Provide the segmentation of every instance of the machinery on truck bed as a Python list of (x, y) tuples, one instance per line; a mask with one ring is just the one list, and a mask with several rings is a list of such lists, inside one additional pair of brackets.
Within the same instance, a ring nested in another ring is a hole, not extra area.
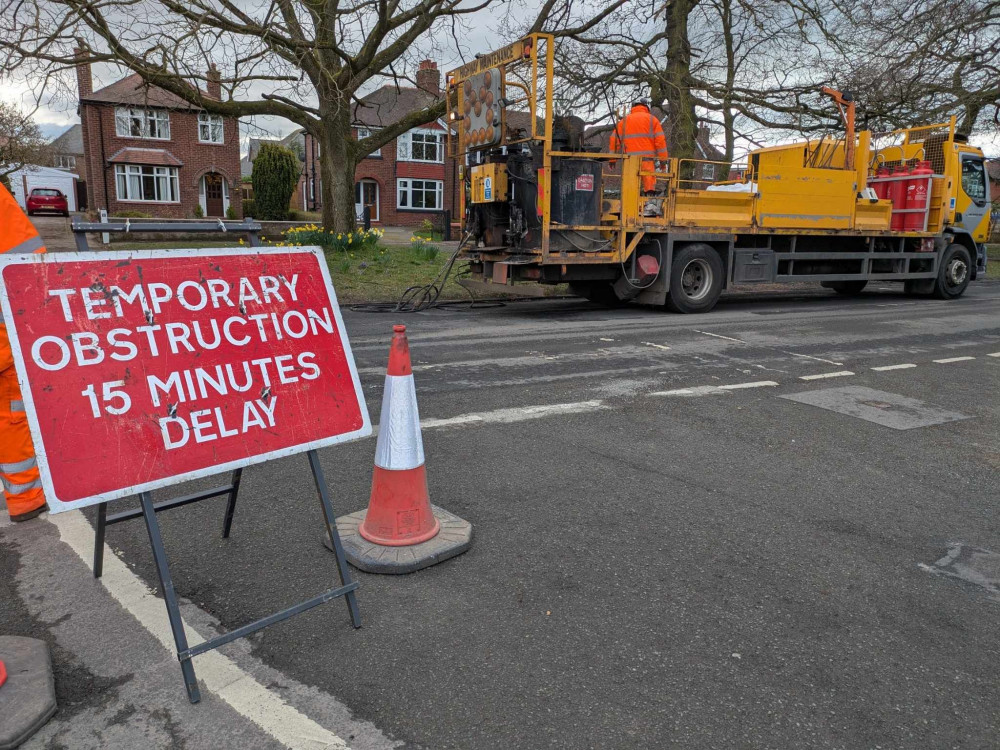
[[(908, 292), (955, 299), (985, 270), (990, 201), (983, 153), (955, 131), (955, 121), (881, 134), (854, 131), (854, 103), (849, 96), (824, 88), (840, 109), (846, 126), (843, 138), (823, 138), (751, 151), (745, 165), (672, 158), (656, 172), (643, 169), (642, 156), (605, 152), (586, 143), (582, 120), (553, 114), (553, 37), (534, 33), (500, 50), (486, 54), (448, 74), (449, 150), (459, 159), (466, 241), (459, 257), (469, 261), (475, 285), (494, 290), (515, 285), (524, 293), (543, 284), (569, 283), (578, 294), (606, 303), (633, 300), (688, 313), (710, 311), (725, 286), (817, 281), (841, 294), (857, 294), (872, 280), (903, 282)], [(657, 190), (653, 198), (641, 194), (641, 177), (655, 174)]]

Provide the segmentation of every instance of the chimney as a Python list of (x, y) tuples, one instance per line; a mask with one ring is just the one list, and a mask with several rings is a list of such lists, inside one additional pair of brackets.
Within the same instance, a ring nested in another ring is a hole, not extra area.
[(207, 87), (206, 85), (207, 94), (214, 99), (221, 100), (222, 96), (221, 89), (221, 75), (214, 63), (209, 66), (206, 76), (207, 78)]
[(82, 49), (76, 48), (74, 51), (75, 58), (81, 61), (76, 64), (76, 72), (79, 98), (84, 99), (93, 93), (93, 84), (92, 79), (91, 66), (89, 62), (81, 62), (87, 58)]
[(428, 92), (436, 96), (440, 96), (440, 75), (436, 63), (430, 60), (423, 60), (419, 64), (416, 76), (416, 80), (417, 88)]

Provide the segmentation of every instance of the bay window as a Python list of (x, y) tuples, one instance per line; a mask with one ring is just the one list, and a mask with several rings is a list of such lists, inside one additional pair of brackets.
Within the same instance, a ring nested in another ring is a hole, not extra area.
[(139, 165), (116, 165), (115, 170), (118, 201), (165, 202), (179, 202), (178, 173), (177, 168)]
[(397, 140), (397, 161), (413, 161), (443, 163), (444, 159), (444, 133), (436, 130), (413, 130), (399, 136)]

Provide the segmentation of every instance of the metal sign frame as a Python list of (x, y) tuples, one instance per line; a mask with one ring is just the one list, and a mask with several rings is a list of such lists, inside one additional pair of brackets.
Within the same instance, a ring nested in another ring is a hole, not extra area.
[[(344, 597), (353, 628), (360, 628), (362, 624), (356, 594), (359, 584), (352, 579), (338, 530), (326, 480), (319, 459), (317, 448), (357, 439), (372, 434), (370, 418), (329, 272), (319, 248), (255, 248), (251, 250), (209, 248), (205, 249), (89, 253), (79, 253), (82, 260), (121, 260), (126, 257), (147, 258), (264, 254), (311, 253), (316, 256), (333, 309), (338, 332), (360, 407), (363, 423), (359, 430), (329, 438), (289, 447), (245, 459), (169, 477), (97, 496), (98, 512), (95, 529), (94, 576), (99, 579), (103, 572), (104, 539), (107, 526), (143, 516), (146, 527), (188, 698), (192, 704), (200, 702), (200, 690), (192, 661), (194, 657), (337, 598)], [(319, 498), (327, 534), (334, 552), (340, 584), (315, 596), (231, 631), (206, 640), (193, 646), (189, 645), (157, 517), (158, 512), (225, 495), (228, 499), (223, 524), (223, 538), (229, 538), (235, 512), (235, 507), (244, 467), (301, 452), (306, 453)], [(154, 504), (151, 490), (196, 478), (220, 473), (235, 468), (230, 484)], [(0, 256), (0, 300), (6, 321), (15, 321), (2, 276), (5, 267), (16, 263), (67, 262), (67, 254), (52, 256), (34, 255)], [(47, 465), (43, 463), (44, 449), (27, 378), (22, 377), (24, 384), (22, 390), (45, 492), (53, 491)], [(113, 499), (138, 494), (139, 507), (108, 516), (108, 502)], [(26, 372), (15, 324), (8, 323), (8, 332), (16, 365), (22, 375)], [(95, 503), (86, 500), (66, 504), (63, 510)]]

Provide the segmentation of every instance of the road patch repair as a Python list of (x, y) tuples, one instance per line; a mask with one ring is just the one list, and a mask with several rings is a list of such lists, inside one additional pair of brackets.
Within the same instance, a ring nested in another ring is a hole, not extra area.
[(847, 386), (838, 388), (823, 389), (779, 396), (784, 399), (844, 414), (897, 430), (907, 430), (967, 419), (969, 416), (941, 408), (913, 398), (861, 386)]
[(0, 636), (0, 750), (17, 747), (44, 725), (55, 712), (57, 708), (54, 679), (48, 645), (42, 640), (17, 636)]
[(1000, 601), (1000, 554), (958, 542), (949, 544), (946, 555), (931, 564), (918, 563), (918, 567), (927, 572), (963, 581), (985, 589), (993, 599)]
[[(371, 573), (403, 574), (416, 571), (454, 557), (468, 550), (472, 541), (472, 527), (470, 523), (447, 511), (430, 504), (419, 413), (405, 325), (395, 325), (384, 389), (369, 508), (340, 517), (336, 521), (348, 561), (361, 570)], [(324, 536), (323, 544), (332, 550), (329, 536)]]

